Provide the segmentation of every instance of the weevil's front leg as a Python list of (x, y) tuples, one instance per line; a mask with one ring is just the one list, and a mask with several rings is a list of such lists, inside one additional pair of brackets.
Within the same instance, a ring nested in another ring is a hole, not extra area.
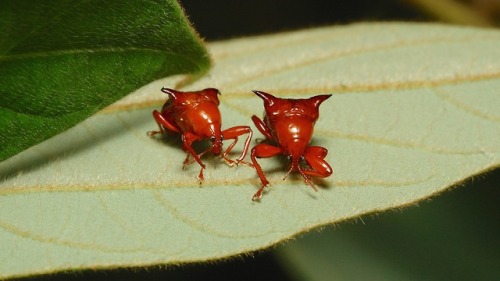
[(333, 173), (333, 169), (331, 167), (324, 159), (329, 151), (326, 148), (318, 146), (310, 146), (306, 148), (304, 154), (304, 158), (306, 162), (307, 162), (311, 169), (307, 170), (302, 170), (303, 173), (310, 176), (325, 178), (329, 176)]
[(159, 111), (155, 110), (152, 113), (152, 114), (159, 128), (159, 131), (149, 131), (146, 133), (150, 136), (153, 136), (159, 133), (164, 133), (166, 129), (175, 132), (180, 133), (179, 129), (173, 124), (168, 121)]
[[(200, 140), (200, 137), (190, 132), (186, 132), (181, 135), (181, 137), (183, 144), (183, 149), (192, 155), (194, 159), (201, 167), (198, 177), (199, 180), (202, 181), (204, 180), (203, 170), (207, 167), (203, 164), (200, 158), (201, 154), (202, 156), (206, 151), (200, 154), (200, 156), (195, 152), (193, 148), (192, 147), (192, 143), (195, 141)], [(184, 162), (186, 161), (188, 157), (187, 157), (185, 161)]]
[[(188, 166), (195, 162), (195, 158), (191, 159), (190, 160), (191, 152), (188, 151), (186, 154), (186, 157), (184, 161), (183, 162), (183, 169), (185, 169), (187, 165)], [(198, 154), (198, 157), (201, 159), (202, 156), (209, 151), (210, 151), (210, 148)]]
[[(243, 160), (247, 154), (253, 133), (249, 126), (235, 126), (222, 131), (223, 140), (234, 139), (234, 140), (228, 147), (222, 155), (223, 159), (230, 165), (242, 163), (248, 165), (252, 167), (252, 163), (244, 162)], [(236, 144), (239, 136), (244, 134), (248, 134), (244, 144), (242, 152), (239, 158), (234, 161), (226, 157)]]
[(254, 166), (261, 181), (261, 188), (253, 195), (252, 201), (258, 200), (262, 197), (262, 193), (264, 189), (269, 183), (265, 176), (261, 167), (257, 162), (257, 158), (267, 158), (272, 157), (281, 153), (283, 151), (278, 147), (266, 144), (259, 144), (252, 148), (251, 153), (251, 159)]

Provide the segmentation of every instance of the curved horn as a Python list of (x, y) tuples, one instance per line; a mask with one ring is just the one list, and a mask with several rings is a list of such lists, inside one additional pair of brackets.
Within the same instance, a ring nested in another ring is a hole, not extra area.
[(161, 91), (164, 93), (168, 94), (168, 95), (174, 99), (178, 98), (177, 97), (177, 94), (179, 94), (179, 92), (175, 90), (168, 88), (162, 87)]
[(265, 104), (269, 105), (273, 105), (276, 99), (277, 99), (276, 97), (272, 95), (262, 91), (252, 90), (255, 94), (264, 100)]
[(332, 96), (333, 95), (330, 94), (326, 95), (320, 95), (314, 96), (308, 99), (313, 103), (313, 105), (317, 110), (323, 101), (324, 103), (324, 101)]

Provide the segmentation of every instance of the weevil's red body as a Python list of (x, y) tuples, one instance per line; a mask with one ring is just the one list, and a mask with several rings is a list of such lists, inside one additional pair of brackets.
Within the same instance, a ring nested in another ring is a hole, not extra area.
[[(221, 130), (221, 115), (218, 107), (219, 103), (218, 94), (221, 94), (217, 89), (209, 88), (200, 91), (190, 92), (182, 92), (166, 88), (162, 88), (162, 92), (168, 94), (169, 98), (160, 112), (153, 110), (153, 116), (159, 127), (159, 131), (151, 131), (147, 133), (151, 136), (168, 131), (180, 133), (183, 144), (183, 150), (187, 152), (187, 156), (184, 162), (184, 166), (191, 164), (189, 159), (190, 154), (201, 167), (198, 177), (200, 180), (204, 180), (203, 171), (205, 167), (200, 158), (204, 154), (209, 151), (217, 155), (221, 154), (222, 158), (230, 165), (241, 163), (249, 164), (242, 161), (247, 153), (252, 135), (252, 131), (249, 126), (237, 126), (229, 128), (225, 130)], [(239, 158), (235, 160), (227, 159), (227, 154), (231, 151), (238, 139), (242, 134), (248, 134), (244, 144), (243, 150)], [(200, 141), (206, 139), (210, 140), (213, 143), (209, 149), (199, 154), (194, 151), (192, 144), (195, 141)], [(232, 144), (222, 153), (222, 140), (234, 139)]]
[[(308, 99), (282, 99), (261, 91), (253, 91), (256, 95), (263, 99), (265, 111), (263, 121), (256, 116), (252, 116), (252, 120), (258, 129), (266, 138), (266, 140), (274, 144), (263, 143), (259, 144), (252, 148), (251, 153), (251, 158), (252, 162), (255, 167), (262, 184), (260, 189), (254, 195), (252, 200), (256, 200), (261, 198), (263, 190), (269, 183), (256, 159), (272, 157), (279, 154), (285, 154), (291, 161), (287, 175), (292, 171), (297, 171), (303, 176), (306, 183), (316, 190), (312, 182), (309, 177), (329, 177), (333, 172), (331, 167), (324, 159), (328, 152), (326, 148), (318, 146), (310, 146), (315, 123), (319, 117), (319, 108), (320, 104), (332, 95), (320, 95), (312, 97)], [(306, 167), (300, 165), (305, 163)]]

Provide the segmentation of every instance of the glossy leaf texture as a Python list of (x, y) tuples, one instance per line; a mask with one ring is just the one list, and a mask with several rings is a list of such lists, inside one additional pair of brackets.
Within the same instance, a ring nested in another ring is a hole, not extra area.
[(187, 73), (199, 74), (207, 70), (210, 63), (205, 47), (192, 29), (176, 0), (132, 1), (47, 1), (8, 0), (0, 2), (0, 125), (2, 131), (0, 138), (0, 162), (75, 125), (101, 109), (151, 81), (174, 74)]
[[(500, 32), (492, 30), (421, 24), (359, 24), (347, 26), (330, 27), (208, 44), (215, 63), (209, 74), (182, 90), (196, 90), (208, 87), (219, 87), (224, 128), (251, 124), (250, 115), (263, 113), (263, 102), (250, 92), (254, 88), (282, 97), (304, 97), (320, 94), (334, 94), (321, 107), (313, 142), (330, 150), (326, 160), (333, 166), (334, 175), (318, 182), (319, 191), (315, 192), (303, 182), (301, 176), (293, 174), (283, 181), (287, 168), (285, 158), (261, 159), (261, 164), (271, 184), (260, 202), (252, 202), (251, 197), (260, 186), (256, 172), (247, 166), (229, 167), (218, 157), (203, 157), (206, 164), (205, 181), (200, 187), (196, 178), (199, 168), (195, 163), (183, 170), (182, 163), (185, 157), (179, 138), (170, 137), (151, 139), (146, 132), (157, 128), (150, 111), (160, 108), (166, 97), (160, 91), (161, 87), (175, 87), (184, 77), (175, 77), (154, 82), (75, 127), (2, 163), (0, 169), (3, 180), (0, 184), (0, 271), (3, 277), (71, 269), (170, 264), (218, 259), (268, 247), (318, 226), (334, 223), (365, 214), (408, 205), (441, 192), (479, 173), (497, 168), (500, 162), (500, 97)], [(234, 150), (234, 157), (241, 149), (241, 139)], [(263, 138), (255, 128), (255, 138)]]

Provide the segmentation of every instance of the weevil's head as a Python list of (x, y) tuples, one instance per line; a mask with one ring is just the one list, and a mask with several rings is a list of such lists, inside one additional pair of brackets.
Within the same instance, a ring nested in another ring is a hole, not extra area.
[(211, 144), (211, 152), (216, 155), (218, 155), (221, 153), (223, 144), (222, 145), (223, 138), (221, 130), (221, 125), (222, 121), (220, 112), (218, 107), (219, 103), (218, 96), (220, 93), (218, 89), (212, 88), (208, 88), (201, 91), (200, 103), (196, 108), (197, 119), (202, 127), (198, 128), (198, 130), (201, 130), (206, 137), (210, 140)]

